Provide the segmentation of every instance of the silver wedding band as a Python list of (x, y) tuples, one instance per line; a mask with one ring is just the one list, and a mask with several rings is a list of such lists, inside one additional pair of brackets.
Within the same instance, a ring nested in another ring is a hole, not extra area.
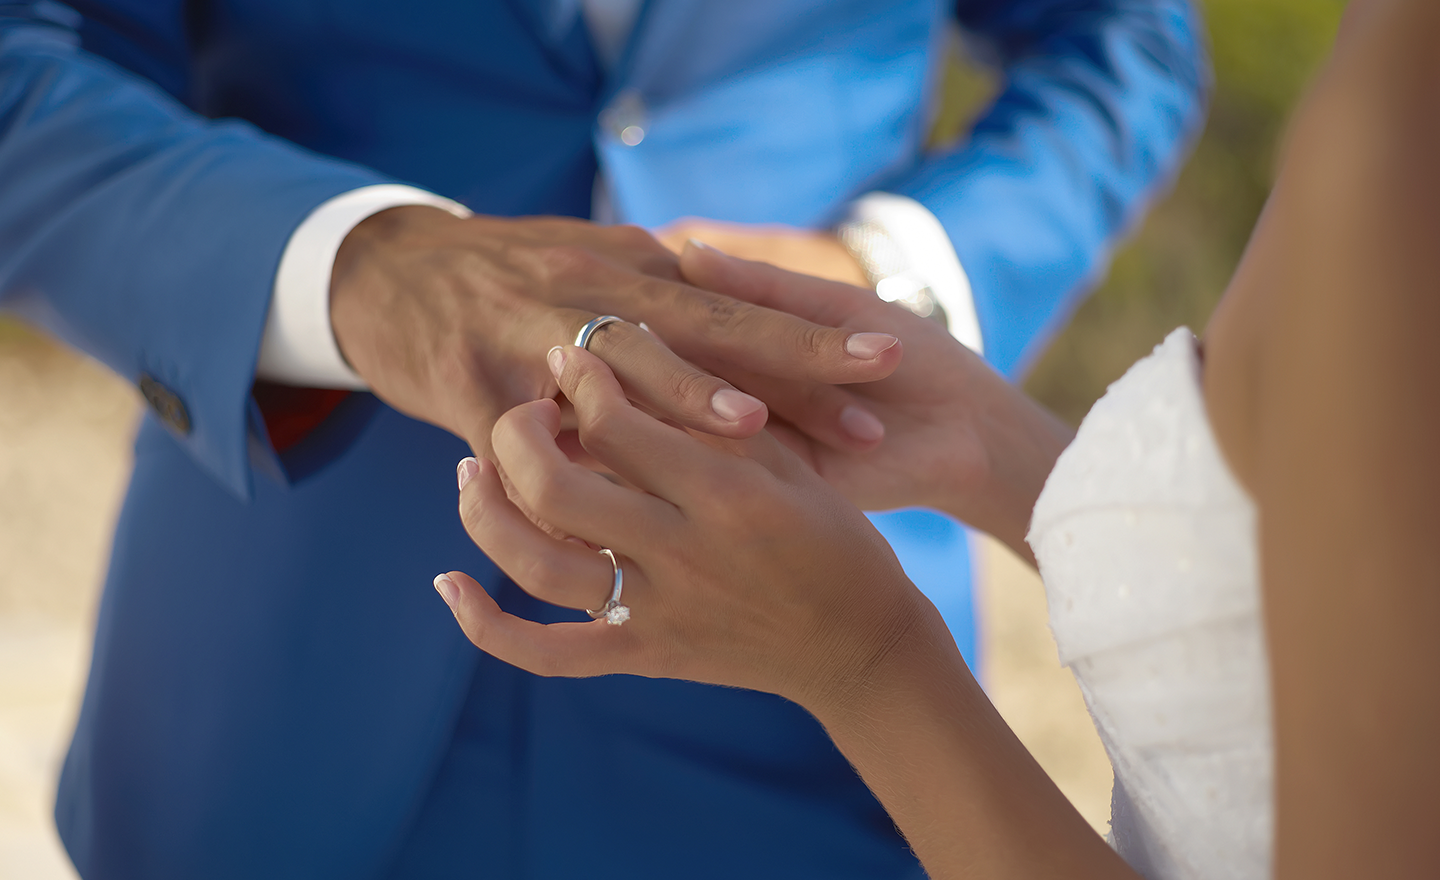
[[(613, 582), (609, 600), (598, 610), (585, 610), (592, 619), (604, 618), (609, 624), (618, 626), (630, 619), (630, 608), (621, 603), (623, 588), (623, 570), (615, 554), (609, 548), (602, 548), (599, 552), (610, 560), (613, 568)], [(577, 347), (581, 343), (577, 340)]]
[(586, 323), (577, 334), (573, 345), (588, 350), (588, 345), (595, 332), (602, 327), (612, 323), (624, 323), (624, 319), (613, 315), (606, 315), (597, 317)]

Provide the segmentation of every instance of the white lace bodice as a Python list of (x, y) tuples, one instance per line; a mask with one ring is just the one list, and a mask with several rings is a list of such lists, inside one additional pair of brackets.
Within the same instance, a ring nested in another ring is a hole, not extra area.
[(1124, 859), (1150, 880), (1268, 878), (1271, 864), (1273, 763), (1267, 667), (1260, 612), (1256, 510), (1222, 459), (1204, 408), (1195, 338), (1182, 327), (1127, 372), (1091, 410), (1070, 447), (1061, 455), (1036, 505), (1029, 535), (1045, 583), (1051, 624), (1063, 663), (1073, 670), (1116, 772), (1111, 840)]

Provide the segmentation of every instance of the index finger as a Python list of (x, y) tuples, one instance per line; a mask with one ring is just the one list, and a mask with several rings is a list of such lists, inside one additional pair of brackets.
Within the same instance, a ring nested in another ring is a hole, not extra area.
[(679, 353), (698, 364), (721, 363), (780, 379), (845, 384), (875, 381), (889, 376), (901, 363), (897, 337), (888, 334), (825, 326), (798, 316), (709, 291), (675, 285), (667, 313), (649, 321)]
[(831, 280), (796, 273), (774, 266), (729, 256), (711, 247), (692, 241), (681, 252), (680, 267), (687, 281), (699, 287), (754, 304), (794, 315), (823, 325), (838, 327), (866, 312), (876, 312), (874, 306), (882, 302), (874, 291)]
[(589, 341), (587, 349), (605, 361), (630, 397), (651, 410), (688, 427), (716, 435), (739, 438), (752, 436), (764, 427), (769, 413), (762, 401), (735, 388), (732, 384), (701, 369), (679, 357), (653, 334), (635, 324), (622, 321), (604, 325)]
[(840, 384), (875, 381), (891, 374), (901, 361), (896, 336), (827, 326), (794, 315), (686, 284), (647, 277), (633, 277), (620, 289), (592, 289), (587, 298), (592, 308), (598, 303), (629, 321), (645, 321), (680, 356), (699, 365), (729, 365), (780, 379)]

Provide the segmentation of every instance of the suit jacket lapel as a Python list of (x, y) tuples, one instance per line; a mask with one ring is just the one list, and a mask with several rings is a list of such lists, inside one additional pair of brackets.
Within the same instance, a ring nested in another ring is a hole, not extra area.
[(584, 24), (580, 0), (506, 0), (518, 16), (527, 23), (553, 66), (569, 78), (588, 83), (595, 89), (599, 88), (601, 73), (598, 61)]

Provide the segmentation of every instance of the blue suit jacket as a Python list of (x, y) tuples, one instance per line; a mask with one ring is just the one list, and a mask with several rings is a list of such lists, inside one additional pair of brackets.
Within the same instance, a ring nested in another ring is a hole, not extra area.
[[(627, 217), (651, 225), (685, 214), (806, 225), (828, 224), (852, 197), (878, 187), (918, 198), (944, 223), (972, 280), (989, 358), (1012, 374), (1104, 265), (1107, 249), (1178, 159), (1199, 121), (1207, 77), (1196, 17), (1184, 0), (971, 0), (950, 8), (932, 0), (650, 1), (618, 69), (602, 77), (571, 0), (448, 0), (400, 5), (362, 0), (101, 0), (0, 4), (0, 303), (146, 386), (172, 424), (146, 418), (101, 605), (91, 675), (56, 806), (63, 839), (85, 877), (366, 877), (383, 875), (416, 826), (458, 725), (474, 744), (466, 774), (483, 782), (483, 819), (445, 832), (473, 849), (475, 871), (500, 876), (918, 876), (919, 870), (883, 812), (806, 712), (770, 695), (618, 676), (586, 681), (539, 680), (478, 654), (428, 586), (435, 571), (469, 570), (514, 611), (548, 621), (568, 614), (523, 596), (467, 540), (454, 516), (453, 463), (468, 451), (459, 440), (358, 395), (282, 461), (271, 450), (249, 392), (275, 268), (291, 231), (321, 201), (358, 186), (399, 179), (461, 200), (480, 213), (587, 215), (598, 161)], [(963, 146), (924, 155), (925, 108), (947, 19), (958, 16), (1005, 64), (1006, 89)], [(647, 137), (627, 149), (596, 118), (622, 89), (643, 97)]]

